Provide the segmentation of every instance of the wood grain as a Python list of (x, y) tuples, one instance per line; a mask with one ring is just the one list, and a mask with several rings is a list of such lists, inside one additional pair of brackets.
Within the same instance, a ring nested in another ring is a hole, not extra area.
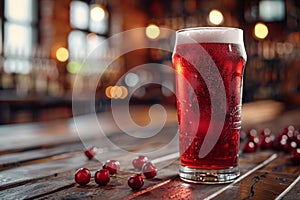
[[(123, 132), (112, 120), (111, 114), (105, 112), (102, 116), (97, 116), (103, 125), (101, 132), (96, 125), (97, 121), (91, 116), (81, 116), (77, 121), (71, 120), (65, 120), (46, 123), (30, 124), (0, 127), (0, 199), (152, 199), (246, 199), (275, 199), (283, 194), (281, 198), (287, 200), (299, 199), (300, 193), (300, 181), (295, 182), (300, 173), (300, 167), (292, 164), (289, 154), (271, 151), (258, 151), (252, 154), (240, 154), (239, 164), (243, 178), (231, 184), (211, 185), (184, 183), (178, 176), (178, 145), (176, 116), (171, 117), (162, 130), (155, 136), (148, 139), (134, 138)], [(86, 186), (80, 186), (74, 182), (74, 172), (81, 167), (88, 167), (94, 175), (96, 170), (101, 168), (103, 163), (108, 159), (118, 159), (121, 163), (121, 170), (118, 174), (121, 178), (112, 177), (111, 182), (106, 186), (98, 186), (93, 180)], [(150, 160), (153, 160), (158, 168), (158, 174), (154, 179), (146, 180), (142, 189), (135, 191), (130, 189), (127, 184), (127, 178), (135, 173), (131, 163), (133, 157), (140, 154), (148, 156)], [(99, 146), (99, 151), (95, 159), (90, 161), (84, 155), (83, 151), (90, 146)], [(142, 111), (137, 109), (136, 122), (142, 125), (149, 123), (149, 119), (144, 116), (148, 114), (148, 107)], [(274, 128), (286, 120), (283, 114), (281, 117), (275, 116), (273, 123)], [(160, 119), (156, 114), (156, 121), (144, 135), (150, 134)], [(272, 125), (272, 121), (255, 124), (256, 127), (262, 127), (267, 124)], [(266, 163), (261, 167), (256, 167), (274, 155), (278, 156)], [(131, 131), (138, 133), (133, 127)], [(77, 127), (80, 134), (75, 131)]]

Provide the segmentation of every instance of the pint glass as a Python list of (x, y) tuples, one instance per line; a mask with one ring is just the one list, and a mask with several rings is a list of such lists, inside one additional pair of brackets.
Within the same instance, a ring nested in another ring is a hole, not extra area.
[(172, 58), (174, 67), (176, 72), (176, 92), (178, 116), (179, 127), (180, 161), (179, 175), (182, 180), (190, 182), (214, 184), (231, 182), (239, 176), (240, 172), (238, 165), (239, 135), (241, 124), (241, 113), (243, 78), (244, 68), (247, 56), (245, 51), (243, 39), (243, 32), (241, 29), (228, 27), (201, 27), (195, 28), (182, 29), (176, 32), (176, 39), (175, 46)]

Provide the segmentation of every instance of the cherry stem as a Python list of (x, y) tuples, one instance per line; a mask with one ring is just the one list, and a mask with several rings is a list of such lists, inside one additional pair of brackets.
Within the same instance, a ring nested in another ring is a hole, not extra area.
[(119, 178), (125, 180), (127, 180), (127, 178), (120, 176), (119, 176), (115, 174), (113, 175), (109, 175), (112, 177)]
[[(128, 180), (129, 177), (125, 177), (114, 174), (109, 176), (112, 176), (110, 177), (119, 178), (124, 180)], [(144, 179), (145, 177), (141, 175)], [(139, 174), (141, 173), (137, 173), (135, 174)]]
[(122, 169), (122, 172), (127, 173), (140, 174), (142, 173), (139, 171), (123, 171)]

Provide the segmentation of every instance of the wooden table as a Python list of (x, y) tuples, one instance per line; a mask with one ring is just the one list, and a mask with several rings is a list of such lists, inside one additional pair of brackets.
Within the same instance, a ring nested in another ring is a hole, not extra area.
[[(97, 116), (81, 116), (74, 119), (54, 121), (46, 123), (26, 124), (0, 127), (0, 199), (144, 199), (285, 199), (300, 199), (300, 166), (292, 165), (288, 154), (272, 151), (261, 151), (251, 154), (241, 153), (239, 163), (242, 173), (239, 179), (233, 183), (217, 185), (190, 184), (180, 180), (178, 176), (178, 163), (177, 122), (175, 109), (168, 109), (168, 116), (164, 128), (155, 136), (151, 140), (134, 137), (130, 137), (126, 134), (113, 122), (111, 113), (102, 113)], [(146, 180), (144, 185), (140, 190), (134, 191), (129, 188), (125, 179), (119, 178), (112, 178), (109, 184), (105, 186), (97, 186), (93, 179), (87, 186), (80, 186), (74, 182), (75, 171), (81, 167), (88, 167), (94, 173), (108, 159), (118, 159), (122, 165), (118, 176), (127, 177), (132, 175), (133, 168), (131, 164), (133, 156), (139, 154), (147, 155), (155, 164), (158, 168), (158, 174), (154, 179)], [(243, 127), (250, 128), (261, 128), (267, 126), (274, 130), (286, 123), (300, 122), (297, 111), (282, 112), (283, 105), (266, 101), (265, 104), (246, 105), (243, 109), (244, 117)], [(132, 109), (132, 115), (136, 123), (144, 126), (149, 120), (146, 107)], [(95, 160), (86, 160), (83, 150), (94, 145), (100, 148)], [(266, 116), (260, 121), (250, 120), (261, 112), (253, 113), (253, 109), (261, 110), (260, 106), (266, 108), (271, 105), (273, 109), (269, 109), (270, 116)], [(159, 113), (156, 114), (149, 130), (153, 130), (160, 121)], [(125, 127), (129, 129), (134, 133), (135, 129), (131, 127)], [(149, 133), (140, 133), (144, 136)], [(101, 131), (97, 122), (101, 125)]]

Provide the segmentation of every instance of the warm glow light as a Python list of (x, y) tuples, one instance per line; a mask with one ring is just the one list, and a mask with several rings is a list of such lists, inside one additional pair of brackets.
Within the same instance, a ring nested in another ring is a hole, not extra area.
[(108, 86), (105, 91), (106, 98), (107, 97), (111, 99), (113, 98), (114, 99), (123, 99), (127, 97), (128, 93), (128, 91), (126, 87), (122, 86)]
[(103, 20), (105, 16), (105, 12), (103, 8), (98, 6), (94, 7), (93, 7), (90, 12), (91, 18), (92, 20), (96, 21), (100, 22), (99, 21)]
[(97, 34), (93, 33), (90, 33), (86, 36), (88, 41), (93, 42), (98, 39), (98, 38)]
[(181, 65), (179, 61), (175, 66), (176, 66), (176, 71), (178, 74), (182, 74), (182, 72), (183, 70)]
[(108, 98), (112, 98), (110, 90), (111, 90), (112, 86), (108, 86), (105, 90), (105, 94)]
[(75, 74), (79, 72), (81, 68), (81, 64), (80, 63), (75, 61), (72, 61), (68, 63), (66, 67), (67, 71), (70, 73)]
[(112, 87), (110, 91), (110, 95), (114, 98), (116, 98), (116, 99), (121, 97), (122, 95), (122, 90), (119, 86), (115, 86), (113, 87)]
[(146, 28), (146, 36), (151, 39), (156, 39), (160, 34), (160, 30), (158, 26), (152, 24), (150, 25)]
[(126, 87), (122, 86), (120, 86), (120, 87), (122, 91), (122, 95), (120, 97), (121, 99), (125, 99), (127, 97), (128, 93), (128, 91)]
[(265, 24), (261, 23), (257, 23), (254, 28), (254, 36), (259, 39), (265, 39), (267, 36), (269, 32), (268, 33), (268, 28)]
[(69, 53), (67, 49), (63, 47), (59, 47), (61, 48), (57, 49), (56, 53), (56, 57), (58, 61), (62, 62), (66, 62), (64, 61), (68, 60), (69, 56)]
[(224, 18), (222, 13), (218, 10), (214, 9), (210, 11), (209, 16), (208, 18), (210, 23), (214, 25), (219, 25), (223, 23), (224, 22)]

